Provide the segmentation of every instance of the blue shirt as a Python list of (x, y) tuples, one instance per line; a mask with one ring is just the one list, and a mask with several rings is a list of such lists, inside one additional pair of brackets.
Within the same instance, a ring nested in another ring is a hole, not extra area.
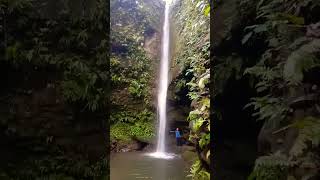
[(181, 137), (180, 132), (176, 130), (175, 132), (176, 136), (176, 138), (177, 138)]

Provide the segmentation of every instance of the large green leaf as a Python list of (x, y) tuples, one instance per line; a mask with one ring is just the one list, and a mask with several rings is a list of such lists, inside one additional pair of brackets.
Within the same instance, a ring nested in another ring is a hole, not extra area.
[(285, 80), (289, 82), (291, 84), (298, 85), (296, 84), (302, 83), (301, 82), (303, 78), (303, 73), (316, 66), (320, 66), (320, 61), (316, 54), (320, 52), (320, 40), (318, 39), (314, 39), (314, 40), (302, 46), (297, 50), (291, 53), (291, 54), (288, 58), (285, 64), (283, 72)]

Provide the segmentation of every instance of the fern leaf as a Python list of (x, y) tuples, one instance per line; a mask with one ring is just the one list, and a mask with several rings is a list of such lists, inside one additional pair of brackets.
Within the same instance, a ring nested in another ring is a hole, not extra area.
[(316, 54), (316, 53), (320, 51), (320, 39), (316, 39), (301, 47), (296, 51), (293, 52), (288, 58), (284, 67), (284, 72), (283, 70), (284, 75), (284, 79), (291, 84), (296, 85), (300, 83), (302, 81), (303, 77), (303, 72), (307, 71), (312, 68), (320, 65), (319, 59), (317, 59)]
[(290, 155), (294, 156), (295, 157), (300, 156), (303, 152), (308, 146), (307, 143), (311, 141), (311, 145), (315, 147), (319, 146), (320, 142), (320, 120), (313, 117), (307, 117), (302, 120), (298, 121), (292, 125), (298, 129), (299, 129), (299, 134), (295, 141), (293, 146), (290, 151)]

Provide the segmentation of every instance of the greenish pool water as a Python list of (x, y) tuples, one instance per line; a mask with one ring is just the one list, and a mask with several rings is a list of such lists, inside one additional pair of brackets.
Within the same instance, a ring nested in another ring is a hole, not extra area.
[(111, 171), (111, 180), (132, 180), (141, 179), (164, 180), (187, 180), (191, 178), (186, 177), (189, 173), (189, 169), (182, 158), (178, 156), (172, 159), (160, 159), (148, 156), (147, 153), (131, 152), (125, 153), (118, 153), (111, 156), (110, 173)]

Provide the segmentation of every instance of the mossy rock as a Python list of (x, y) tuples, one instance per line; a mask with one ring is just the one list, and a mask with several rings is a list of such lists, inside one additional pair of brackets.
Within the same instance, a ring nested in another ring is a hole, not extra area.
[(197, 156), (196, 152), (188, 150), (187, 150), (182, 153), (182, 157), (185, 161), (190, 162), (195, 162), (193, 161), (197, 160)]

